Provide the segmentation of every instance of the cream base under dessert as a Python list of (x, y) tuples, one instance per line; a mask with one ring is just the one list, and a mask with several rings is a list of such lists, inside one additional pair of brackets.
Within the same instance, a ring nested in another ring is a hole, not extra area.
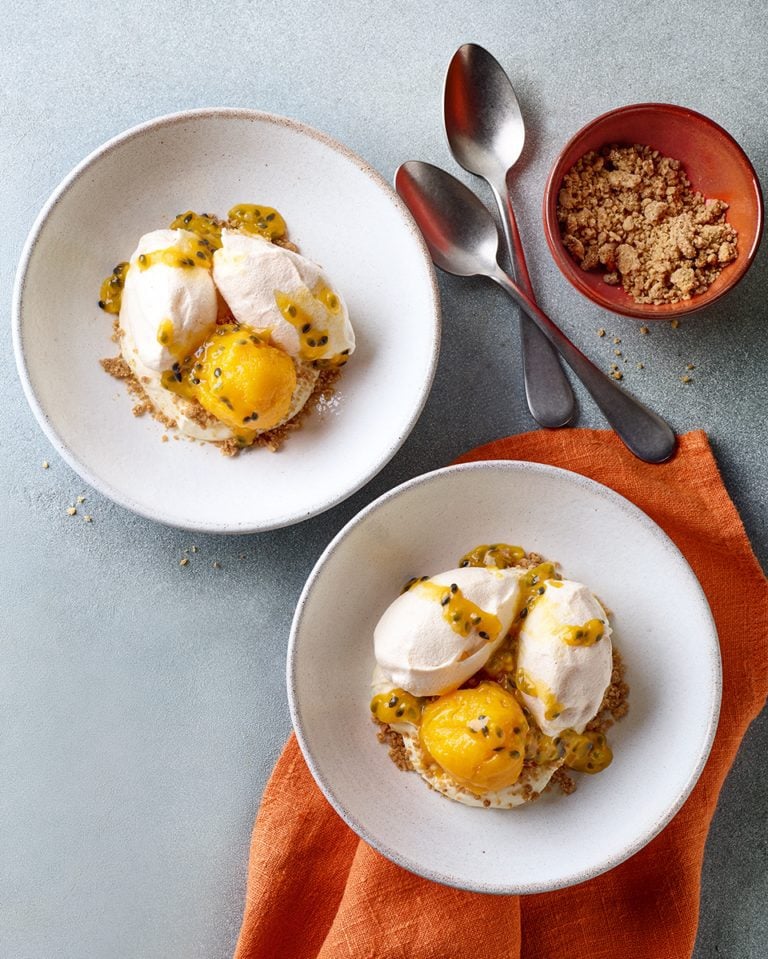
[[(120, 347), (122, 355), (155, 409), (163, 418), (174, 422), (178, 432), (192, 439), (209, 442), (220, 442), (232, 439), (235, 435), (229, 426), (210, 417), (210, 423), (200, 423), (199, 411), (203, 408), (163, 387), (158, 372), (145, 366), (140, 359), (135, 341), (128, 330), (120, 327)], [(274, 431), (289, 421), (306, 405), (315, 387), (320, 372), (294, 359), (297, 381), (289, 410), (283, 420), (266, 430), (257, 430), (256, 434)]]
[(402, 733), (404, 747), (414, 770), (434, 789), (448, 798), (468, 806), (507, 809), (519, 806), (535, 798), (543, 791), (562, 762), (556, 762), (523, 767), (521, 774), (516, 782), (503, 790), (485, 792), (481, 797), (459, 784), (437, 764), (429, 759), (420, 743), (418, 733), (414, 734)]

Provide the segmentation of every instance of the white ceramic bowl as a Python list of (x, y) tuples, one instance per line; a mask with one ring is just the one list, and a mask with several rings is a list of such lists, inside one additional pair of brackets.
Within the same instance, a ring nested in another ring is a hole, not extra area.
[[(689, 565), (668, 537), (643, 512), (616, 493), (577, 474), (533, 463), (482, 462), (440, 470), (417, 478), (385, 494), (355, 517), (329, 545), (309, 578), (296, 611), (289, 647), (288, 685), (292, 716), (298, 739), (314, 777), (334, 808), (367, 843), (404, 868), (439, 882), (485, 893), (535, 893), (578, 883), (617, 865), (640, 849), (662, 829), (690, 794), (708, 755), (719, 715), (721, 672), (718, 640), (707, 601)], [(399, 772), (377, 740), (369, 711), (369, 683), (374, 662), (372, 637), (375, 623), (409, 577), (450, 568), (475, 544), (500, 541), (518, 544), (561, 562), (565, 576), (587, 583), (614, 612), (615, 640), (625, 662), (630, 690), (630, 713), (609, 732), (614, 762), (598, 776), (579, 776), (575, 794), (546, 793), (538, 802), (513, 810), (469, 808), (431, 791), (416, 774)]]
[[(122, 505), (146, 517), (183, 528), (216, 532), (247, 532), (289, 525), (325, 510), (356, 491), (388, 462), (410, 432), (429, 393), (439, 349), (439, 301), (432, 265), (418, 230), (400, 199), (371, 167), (331, 138), (295, 121), (247, 110), (198, 110), (154, 120), (116, 137), (83, 161), (54, 192), (32, 228), (18, 270), (14, 307), (14, 344), (21, 381), (36, 418), (59, 453), (87, 482)], [(97, 307), (99, 284), (117, 262), (128, 258), (141, 234), (168, 225), (176, 213), (190, 208), (223, 214), (238, 201), (265, 203), (280, 209), (301, 252), (323, 265), (346, 299), (359, 346), (341, 378), (335, 405), (323, 416), (313, 414), (277, 455), (258, 449), (234, 459), (224, 458), (215, 447), (183, 442), (161, 443), (162, 427), (148, 417), (134, 419), (126, 390), (102, 371), (98, 359), (115, 354), (110, 318)]]

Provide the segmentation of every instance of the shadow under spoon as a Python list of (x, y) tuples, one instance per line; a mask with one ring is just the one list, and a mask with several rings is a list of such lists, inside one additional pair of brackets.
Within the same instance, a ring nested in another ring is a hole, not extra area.
[[(484, 48), (475, 44), (465, 44), (456, 51), (446, 74), (444, 90), (444, 124), (451, 151), (456, 160), (465, 170), (486, 180), (491, 188), (500, 213), (514, 278), (521, 289), (535, 303), (535, 296), (527, 267), (523, 246), (510, 198), (509, 177), (522, 152), (525, 139), (524, 121), (515, 92), (507, 75), (496, 59)], [(571, 421), (575, 412), (575, 400), (572, 389), (553, 347), (535, 324), (522, 313), (520, 326), (521, 350), (526, 397), (531, 414), (540, 425), (549, 428), (562, 426)]]
[(431, 164), (419, 161), (409, 161), (398, 168), (395, 177), (396, 189), (412, 213), (425, 239), (434, 263), (441, 269), (456, 276), (484, 276), (496, 282), (523, 309), (580, 379), (616, 433), (634, 455), (648, 463), (661, 463), (670, 458), (676, 447), (676, 437), (670, 426), (659, 416), (622, 389), (591, 362), (501, 268), (498, 262), (499, 237), (496, 225), (490, 213), (475, 194), (454, 177)]

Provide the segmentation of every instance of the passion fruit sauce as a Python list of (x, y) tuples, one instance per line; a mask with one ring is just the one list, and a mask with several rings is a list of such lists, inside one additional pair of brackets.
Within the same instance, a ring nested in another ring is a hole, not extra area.
[(297, 332), (299, 339), (299, 354), (302, 359), (316, 369), (329, 369), (342, 367), (347, 363), (349, 355), (348, 349), (325, 359), (322, 354), (329, 341), (329, 331), (317, 326), (313, 313), (313, 300), (319, 302), (328, 313), (339, 313), (341, 306), (338, 296), (327, 286), (322, 285), (311, 291), (298, 291), (292, 295), (276, 290), (275, 301), (283, 317)]
[(253, 204), (238, 204), (231, 208), (228, 214), (228, 219), (233, 228), (243, 232), (262, 236), (272, 241), (283, 239), (286, 235), (287, 229), (286, 223), (278, 211), (270, 207)]
[[(159, 262), (174, 267), (187, 267), (200, 266), (211, 269), (213, 252), (222, 247), (221, 230), (226, 227), (253, 235), (259, 235), (271, 241), (283, 239), (288, 234), (285, 221), (278, 211), (270, 207), (254, 204), (237, 204), (230, 209), (226, 220), (221, 220), (210, 213), (199, 214), (190, 210), (177, 215), (169, 225), (169, 229), (187, 231), (198, 236), (198, 242), (189, 245), (189, 249), (180, 250), (177, 246), (138, 256), (139, 269), (146, 269)], [(118, 314), (121, 307), (121, 299), (126, 275), (130, 267), (129, 262), (120, 262), (101, 284), (98, 303), (100, 308), (109, 314)], [(328, 309), (333, 312), (333, 306), (328, 302)]]
[(98, 304), (101, 309), (110, 314), (118, 314), (121, 308), (122, 294), (129, 266), (129, 262), (125, 261), (116, 265), (110, 275), (101, 284)]
[[(517, 667), (517, 651), (519, 631), (531, 608), (550, 587), (558, 588), (561, 578), (552, 562), (544, 562), (526, 571), (522, 581), (523, 593), (522, 607), (502, 642), (481, 671), (470, 679), (462, 688), (473, 687), (488, 679), (517, 698), (529, 726), (525, 746), (525, 760), (536, 765), (562, 761), (563, 765), (572, 770), (593, 774), (603, 771), (612, 761), (612, 752), (603, 732), (589, 731), (579, 733), (572, 729), (565, 729), (554, 738), (546, 735), (538, 729), (522, 697), (522, 693), (536, 697), (544, 701), (547, 719), (555, 719), (564, 707), (547, 687)], [(440, 697), (418, 699), (400, 689), (373, 696), (370, 709), (378, 721), (388, 723), (406, 722), (419, 727), (426, 704), (440, 701)], [(527, 555), (522, 547), (505, 544), (481, 544), (468, 552), (459, 562), (460, 567), (511, 568)], [(460, 616), (456, 623), (448, 612), (451, 601), (461, 591), (428, 582), (426, 576), (411, 577), (401, 592), (431, 588), (428, 594), (444, 607), (444, 616), (455, 631), (464, 633), (464, 616)], [(563, 639), (568, 645), (591, 645), (602, 637), (604, 626), (602, 620), (595, 620), (580, 626), (571, 626), (566, 629)]]
[[(268, 333), (261, 334), (247, 327), (229, 324), (218, 326), (193, 354), (173, 364), (172, 369), (162, 373), (161, 382), (166, 389), (189, 400), (196, 400), (213, 416), (230, 427), (238, 444), (242, 446), (252, 445), (259, 432), (272, 428), (287, 415), (296, 380), (293, 362), (288, 355), (270, 345)], [(268, 396), (254, 399), (253, 395), (265, 370), (254, 369), (255, 381), (249, 382), (248, 367), (258, 362), (260, 351), (268, 352), (272, 361), (279, 361), (286, 366), (285, 387), (268, 390)]]

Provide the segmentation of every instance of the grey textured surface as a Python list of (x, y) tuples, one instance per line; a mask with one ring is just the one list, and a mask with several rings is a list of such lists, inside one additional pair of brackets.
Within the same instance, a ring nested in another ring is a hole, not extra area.
[[(512, 75), (530, 131), (515, 194), (539, 299), (584, 349), (607, 366), (613, 360), (611, 339), (595, 337), (599, 325), (623, 340), (629, 387), (681, 430), (704, 427), (712, 439), (725, 479), (763, 564), (767, 559), (768, 448), (765, 423), (765, 304), (768, 294), (765, 244), (749, 276), (729, 299), (674, 331), (666, 325), (641, 338), (636, 323), (599, 312), (566, 285), (546, 252), (539, 212), (544, 179), (559, 147), (585, 121), (615, 105), (652, 99), (686, 104), (715, 118), (739, 140), (768, 184), (768, 140), (765, 117), (768, 31), (761, 0), (724, 5), (713, 0), (629, 4), (561, 2), (335, 3), (166, 3), (23, 0), (4, 8), (0, 127), (4, 221), (0, 284), (5, 349), (0, 357), (0, 476), (3, 505), (0, 670), (0, 953), (4, 958), (227, 957), (239, 927), (250, 828), (267, 775), (290, 729), (284, 686), (284, 657), (292, 610), (306, 576), (325, 544), (347, 519), (379, 493), (486, 440), (530, 429), (516, 357), (517, 333), (503, 294), (482, 283), (443, 278), (444, 346), (433, 393), (413, 436), (380, 476), (343, 505), (296, 528), (245, 538), (195, 537), (140, 520), (89, 491), (52, 452), (24, 402), (10, 351), (9, 317), (12, 277), (26, 232), (50, 191), (78, 160), (113, 134), (152, 116), (196, 106), (249, 106), (299, 118), (340, 138), (389, 178), (400, 161), (427, 158), (456, 172), (440, 129), (442, 74), (455, 47), (469, 39), (488, 45)], [(705, 861), (701, 927), (695, 955), (758, 959), (768, 940), (767, 800), (764, 782), (768, 724), (765, 713), (750, 731), (722, 795)], [(77, 494), (86, 494), (91, 526), (64, 513)], [(602, 425), (582, 391), (580, 425)], [(695, 363), (694, 382), (685, 388), (678, 379), (687, 363)], [(183, 570), (178, 559), (192, 544), (199, 548)]]

